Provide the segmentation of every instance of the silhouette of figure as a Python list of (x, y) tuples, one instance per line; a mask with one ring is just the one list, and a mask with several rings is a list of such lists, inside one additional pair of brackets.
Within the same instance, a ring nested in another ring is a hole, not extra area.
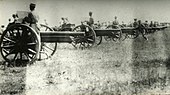
[(89, 12), (89, 17), (90, 17), (88, 22), (86, 23), (90, 26), (93, 27), (94, 21), (93, 17), (92, 16), (92, 12)]

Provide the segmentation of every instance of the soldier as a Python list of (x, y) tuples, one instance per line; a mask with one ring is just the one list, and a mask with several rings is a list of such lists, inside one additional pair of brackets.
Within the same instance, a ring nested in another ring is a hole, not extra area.
[(64, 17), (62, 17), (61, 20), (62, 20), (62, 24), (66, 24), (66, 21)]
[(156, 27), (158, 26), (158, 23), (155, 21), (153, 26)]
[(44, 21), (45, 25), (48, 25), (47, 20), (45, 18)]
[(119, 23), (117, 19), (117, 16), (115, 16), (115, 20), (113, 21), (113, 25), (119, 25)]
[(64, 17), (62, 17), (61, 20), (62, 20), (61, 29), (62, 31), (66, 25), (66, 21)]
[(31, 12), (28, 13), (28, 15), (29, 21), (27, 21), (31, 24), (29, 25), (38, 32), (38, 28), (37, 25), (39, 18), (40, 17), (36, 14), (35, 10), (36, 4), (31, 3), (29, 7)]
[(119, 23), (117, 19), (117, 16), (115, 16), (115, 19), (112, 24), (112, 28), (116, 29), (120, 27), (119, 26), (118, 27)]
[(145, 33), (149, 33), (150, 31), (147, 29), (149, 26), (147, 19), (144, 24), (145, 28)]
[(144, 39), (147, 40), (148, 40), (148, 38), (144, 36), (146, 35), (144, 35), (146, 31), (146, 30), (145, 26), (141, 23), (141, 20), (138, 20), (138, 25), (136, 29), (140, 32), (138, 33), (141, 33)]
[(8, 19), (9, 23), (8, 22), (7, 28), (10, 28), (8, 27), (14, 24), (15, 23), (11, 22), (11, 19)]
[(94, 19), (92, 17), (92, 12), (89, 12), (89, 17), (90, 17), (88, 22), (86, 23), (90, 26), (93, 27), (94, 21)]
[(1, 25), (0, 31), (0, 35), (2, 35), (3, 31), (5, 30), (5, 26), (3, 25)]
[(100, 21), (97, 21), (97, 25), (99, 29), (101, 26), (101, 25)]
[(17, 19), (16, 15), (14, 14), (12, 15), (13, 19), (13, 23), (16, 23)]
[(153, 21), (151, 21), (149, 27), (154, 27)]
[(133, 27), (135, 27), (135, 29), (138, 25), (137, 19), (134, 19)]
[(123, 20), (122, 23), (121, 27), (126, 27), (126, 25)]
[(149, 27), (148, 21), (146, 20), (144, 24), (146, 26), (144, 27)]

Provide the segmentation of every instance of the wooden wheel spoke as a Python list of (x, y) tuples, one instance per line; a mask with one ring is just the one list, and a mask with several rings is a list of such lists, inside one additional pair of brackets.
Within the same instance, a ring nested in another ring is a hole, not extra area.
[(16, 43), (16, 42), (10, 39), (11, 38), (4, 37), (4, 39), (11, 42)]
[(82, 41), (79, 46), (80, 49), (83, 44), (82, 43)]
[(9, 33), (10, 35), (14, 36), (14, 34), (13, 30), (10, 30)]
[(32, 34), (31, 34), (27, 36), (27, 40), (31, 40)]
[(5, 46), (0, 47), (2, 48), (9, 49), (14, 48), (14, 45), (9, 45)]
[(30, 62), (32, 58), (33, 57), (29, 56), (25, 51), (24, 53), (24, 54), (27, 58)]
[(47, 52), (49, 51), (45, 48), (43, 48), (43, 51), (47, 51)]
[(87, 41), (94, 42), (94, 40), (89, 38), (87, 38)]
[(52, 51), (54, 51), (54, 50), (44, 44), (44, 46)]
[(38, 43), (33, 42), (31, 43), (27, 43), (28, 46), (36, 45)]
[(50, 57), (49, 51), (45, 48), (44, 47), (44, 51), (47, 51), (43, 53), (47, 55), (45, 56), (49, 56)]
[(6, 54), (5, 57), (10, 56), (8, 55), (14, 54), (14, 51), (16, 50), (13, 49), (9, 51), (10, 52)]
[(13, 59), (14, 60), (16, 60), (16, 58), (18, 54), (18, 53), (19, 52), (15, 53), (15, 55)]
[(20, 60), (22, 60), (22, 52), (20, 52)]
[(2, 50), (7, 54), (8, 54), (8, 51), (5, 49)]
[(28, 52), (32, 54), (36, 54), (36, 50), (35, 52), (34, 50), (29, 48), (28, 51)]
[(16, 32), (17, 37), (20, 37), (20, 32), (18, 28), (17, 30), (17, 34)]
[(91, 44), (87, 41), (84, 43), (85, 47), (89, 47), (90, 45), (88, 44)]

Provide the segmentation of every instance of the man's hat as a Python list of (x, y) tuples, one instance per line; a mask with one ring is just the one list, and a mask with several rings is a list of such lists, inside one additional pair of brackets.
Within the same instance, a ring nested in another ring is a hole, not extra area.
[(92, 15), (92, 12), (90, 10), (89, 15)]
[(31, 2), (30, 7), (34, 7), (35, 9), (36, 4), (32, 3)]

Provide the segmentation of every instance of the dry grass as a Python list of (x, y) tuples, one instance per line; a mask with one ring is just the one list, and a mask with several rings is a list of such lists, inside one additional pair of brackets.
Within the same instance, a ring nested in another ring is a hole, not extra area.
[(108, 42), (104, 41), (100, 46), (90, 49), (82, 50), (77, 50), (73, 48), (70, 44), (59, 44), (57, 52), (52, 58), (44, 61), (37, 62), (34, 64), (25, 68), (9, 68), (5, 70), (0, 70), (0, 85), (1, 89), (0, 91), (6, 95), (10, 95), (11, 92), (15, 94), (20, 94), (20, 93), (28, 95), (66, 95), (70, 94), (73, 95), (78, 94), (82, 95), (87, 94), (97, 95), (101, 94), (110, 95), (130, 95), (135, 94), (144, 95), (153, 93), (157, 94), (162, 93), (170, 93), (169, 88), (170, 87), (169, 80), (170, 71), (169, 68), (169, 54), (170, 48), (168, 44), (170, 39), (169, 30), (164, 31), (160, 31), (153, 34), (148, 35), (149, 39), (147, 42), (141, 36), (134, 40), (128, 39), (122, 42)]

